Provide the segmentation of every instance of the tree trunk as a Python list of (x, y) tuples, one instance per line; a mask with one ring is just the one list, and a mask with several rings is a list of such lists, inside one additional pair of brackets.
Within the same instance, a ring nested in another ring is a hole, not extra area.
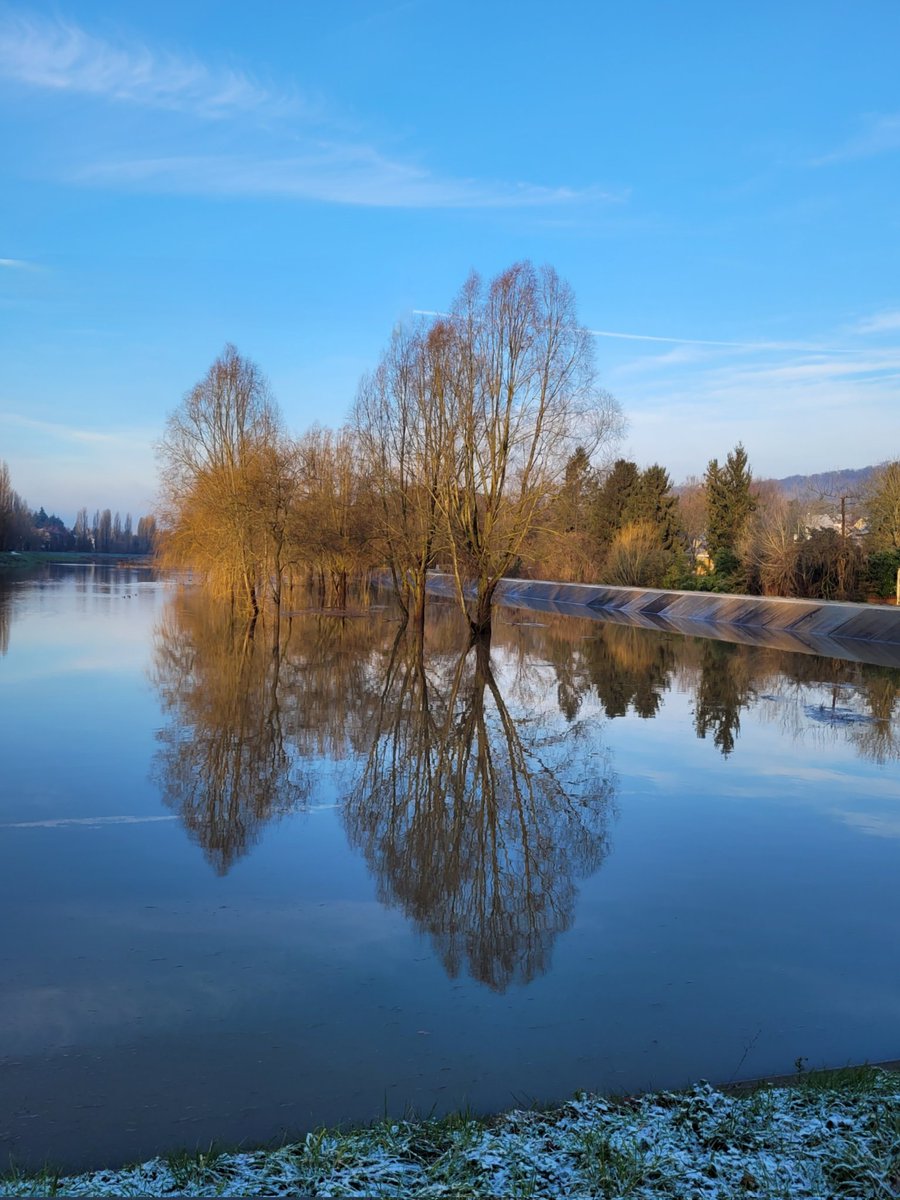
[(497, 580), (489, 581), (481, 580), (478, 584), (476, 595), (472, 603), (468, 608), (468, 613), (470, 628), (474, 637), (478, 638), (491, 633), (492, 601), (497, 584)]
[(414, 628), (420, 630), (424, 629), (425, 619), (426, 598), (425, 583), (424, 579), (417, 578), (413, 586), (411, 601), (409, 608), (409, 618)]
[(345, 609), (347, 605), (348, 585), (348, 574), (345, 568), (332, 573), (332, 584), (335, 606), (340, 609)]
[(248, 607), (254, 622), (259, 613), (259, 606), (256, 591), (255, 583), (249, 574), (245, 573), (244, 581), (247, 598)]

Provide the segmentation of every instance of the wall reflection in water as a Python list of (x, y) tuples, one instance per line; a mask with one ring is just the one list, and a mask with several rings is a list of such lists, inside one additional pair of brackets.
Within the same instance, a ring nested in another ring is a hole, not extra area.
[(761, 716), (777, 723), (797, 741), (841, 740), (853, 746), (860, 756), (880, 764), (900, 758), (900, 673), (898, 669), (811, 654), (790, 653), (762, 646), (731, 643), (633, 627), (540, 614), (545, 626), (537, 626), (527, 610), (512, 610), (511, 621), (526, 621), (534, 654), (544, 655), (555, 669), (558, 706), (571, 718), (578, 714), (587, 697), (597, 697), (607, 718), (634, 716), (648, 720), (658, 714), (668, 692), (676, 690), (691, 696), (694, 730), (727, 757), (735, 751), (740, 735), (742, 714), (753, 708)]

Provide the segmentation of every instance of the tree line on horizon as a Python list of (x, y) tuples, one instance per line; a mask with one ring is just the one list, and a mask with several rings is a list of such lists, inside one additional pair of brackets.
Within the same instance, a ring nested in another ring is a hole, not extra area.
[(72, 526), (68, 527), (62, 518), (55, 514), (48, 514), (42, 506), (34, 511), (12, 486), (8, 465), (0, 460), (0, 551), (67, 551), (124, 554), (146, 554), (154, 550), (156, 519), (153, 515), (140, 516), (135, 529), (130, 512), (122, 518), (119, 512), (113, 514), (110, 509), (96, 510), (91, 520), (85, 507), (80, 509)]

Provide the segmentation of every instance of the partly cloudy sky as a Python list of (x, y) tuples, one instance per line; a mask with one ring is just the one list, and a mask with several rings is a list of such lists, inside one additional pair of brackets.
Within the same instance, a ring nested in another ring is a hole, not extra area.
[(553, 264), (574, 286), (584, 326), (594, 331), (601, 382), (617, 396), (631, 423), (624, 450), (643, 464), (660, 460), (679, 481), (743, 440), (756, 473), (765, 477), (859, 466), (900, 455), (900, 87), (896, 68), (900, 7), (878, 0), (862, 9), (835, 3), (719, 5), (544, 3), (436, 5), (429, 0), (339, 0), (327, 5), (176, 3), (133, 5), (0, 3), (0, 452), (18, 492), (70, 519), (81, 505), (147, 512), (154, 493), (153, 445), (169, 412), (229, 341), (266, 371), (291, 429), (341, 422), (394, 325), (419, 309), (445, 309), (471, 268), (488, 275), (521, 258)]

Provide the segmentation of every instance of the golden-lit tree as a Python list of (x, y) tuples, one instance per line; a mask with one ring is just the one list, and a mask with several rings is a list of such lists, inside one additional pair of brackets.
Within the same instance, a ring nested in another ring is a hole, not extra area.
[(567, 461), (562, 482), (555, 494), (549, 497), (523, 555), (529, 561), (529, 572), (538, 578), (576, 582), (595, 582), (599, 580), (602, 557), (591, 525), (600, 486), (599, 473), (593, 466), (585, 448), (579, 445)]
[(900, 551), (900, 460), (883, 464), (875, 473), (869, 486), (866, 501), (868, 516), (870, 544), (874, 550)]
[(596, 384), (591, 338), (578, 321), (573, 293), (550, 266), (537, 270), (525, 261), (501, 273), (486, 288), (475, 274), (468, 279), (455, 304), (450, 322), (454, 343), (454, 361), (449, 399), (452, 452), (444, 456), (445, 481), (439, 492), (447, 527), (449, 550), (458, 593), (474, 632), (490, 629), (492, 596), (501, 578), (517, 565), (543, 509), (564, 480), (566, 465), (579, 444), (590, 454), (619, 437), (624, 425), (618, 403)]
[[(273, 472), (289, 458), (279, 452), (282, 439), (279, 416), (266, 381), (257, 367), (229, 344), (169, 418), (158, 451), (161, 475), (163, 533), (160, 542), (161, 559), (167, 565), (192, 567), (201, 570), (214, 590), (231, 596), (253, 614), (259, 611), (259, 588), (270, 580), (272, 504), (281, 505), (282, 489), (273, 485)], [(275, 582), (276, 595), (280, 594), (280, 579)]]
[(656, 587), (662, 586), (671, 558), (663, 546), (659, 527), (650, 521), (637, 521), (625, 525), (615, 536), (603, 564), (603, 581), (615, 586)]
[(298, 486), (290, 530), (294, 551), (321, 580), (323, 597), (328, 583), (331, 603), (340, 608), (346, 608), (350, 582), (364, 580), (371, 568), (377, 564), (381, 552), (374, 515), (374, 498), (361, 462), (358, 442), (353, 429), (346, 426), (336, 432), (316, 426), (296, 442)]
[(404, 609), (420, 626), (424, 620), (426, 575), (436, 560), (442, 526), (440, 500), (449, 445), (451, 413), (449, 390), (453, 368), (454, 338), (449, 324), (439, 320), (429, 328), (397, 329), (376, 371), (361, 382), (353, 415), (364, 463), (377, 497), (380, 534), (397, 593)]

